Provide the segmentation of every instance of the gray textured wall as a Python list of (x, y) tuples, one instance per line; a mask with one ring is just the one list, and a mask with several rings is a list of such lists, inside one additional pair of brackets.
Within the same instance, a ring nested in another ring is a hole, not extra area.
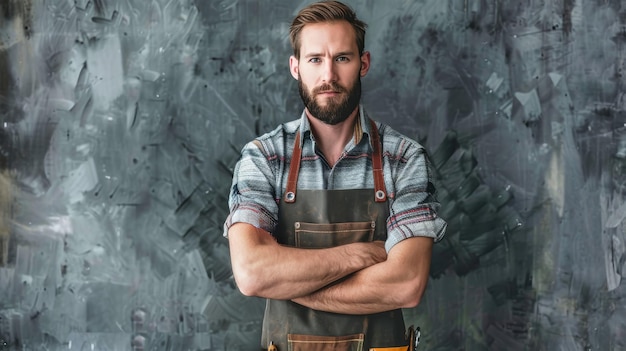
[[(288, 72), (288, 22), (305, 2), (282, 0), (27, 0), (4, 0), (0, 5), (0, 350), (129, 350), (134, 347), (155, 350), (256, 350), (263, 302), (242, 297), (232, 284), (226, 240), (221, 237), (231, 171), (243, 143), (281, 122), (299, 117), (301, 107), (295, 83)], [(451, 224), (446, 240), (435, 247), (431, 283), (420, 307), (406, 312), (407, 321), (421, 325), (425, 350), (618, 350), (626, 348), (626, 309), (621, 302), (625, 296), (626, 229), (626, 77), (626, 1), (609, 0), (392, 0), (348, 1), (370, 25), (366, 45), (374, 58), (371, 72), (364, 80), (364, 103), (372, 115), (427, 145), (437, 169), (442, 212)]]

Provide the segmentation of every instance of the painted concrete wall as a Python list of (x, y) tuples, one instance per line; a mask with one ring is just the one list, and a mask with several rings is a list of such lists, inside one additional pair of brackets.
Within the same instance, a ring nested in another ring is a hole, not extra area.
[[(299, 117), (302, 106), (287, 67), (289, 54), (288, 24), (305, 2), (281, 0), (57, 0), (4, 0), (0, 6), (0, 350), (257, 350), (263, 301), (241, 297), (232, 281), (226, 240), (222, 236), (231, 172), (243, 143), (283, 122)], [(626, 2), (614, 0), (499, 0), (348, 1), (369, 25), (366, 45), (373, 58), (372, 70), (363, 81), (365, 105), (373, 116), (427, 145), (437, 170), (442, 214), (451, 224), (446, 239), (435, 247), (430, 285), (419, 308), (406, 311), (407, 322), (422, 326), (424, 350), (619, 350), (626, 347), (625, 285), (621, 281), (626, 269), (626, 142), (625, 85)]]

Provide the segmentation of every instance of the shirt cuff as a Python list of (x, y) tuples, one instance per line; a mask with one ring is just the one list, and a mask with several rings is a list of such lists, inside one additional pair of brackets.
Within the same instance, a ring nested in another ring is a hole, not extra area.
[(247, 223), (272, 234), (276, 224), (276, 221), (265, 211), (262, 208), (251, 205), (241, 204), (236, 206), (231, 211), (224, 224), (224, 237), (228, 238), (228, 231), (231, 226), (236, 223)]
[(429, 237), (434, 239), (434, 243), (441, 240), (445, 234), (445, 231), (447, 227), (447, 223), (440, 217), (437, 217), (431, 220), (410, 222), (403, 224), (397, 224), (393, 229), (389, 231), (385, 246), (386, 251), (389, 252), (393, 246), (406, 239), (412, 237)]

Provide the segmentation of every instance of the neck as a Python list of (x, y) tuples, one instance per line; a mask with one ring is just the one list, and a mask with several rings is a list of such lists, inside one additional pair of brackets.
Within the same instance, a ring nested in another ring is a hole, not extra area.
[(346, 146), (354, 136), (354, 128), (359, 111), (359, 107), (357, 106), (347, 119), (344, 121), (335, 125), (330, 125), (322, 122), (310, 114), (307, 108), (306, 113), (309, 121), (313, 135), (320, 150), (331, 167), (334, 166), (341, 156)]

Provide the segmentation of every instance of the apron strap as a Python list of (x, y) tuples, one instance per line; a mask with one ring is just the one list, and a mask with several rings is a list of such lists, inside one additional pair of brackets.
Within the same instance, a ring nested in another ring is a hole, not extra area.
[(296, 135), (292, 157), (290, 162), (290, 166), (288, 178), (284, 198), (285, 202), (290, 203), (295, 202), (296, 194), (297, 183), (299, 172), (301, 156), (300, 134), (300, 130), (296, 130)]
[[(381, 144), (378, 129), (374, 121), (370, 119), (371, 131), (370, 136), (373, 150), (372, 157), (373, 174), (374, 180), (375, 202), (384, 202), (387, 200), (386, 189), (384, 182), (384, 175), (382, 167), (382, 161)], [(298, 177), (299, 173), (302, 150), (300, 140), (300, 131), (298, 130), (295, 137), (293, 152), (291, 160), (284, 198), (284, 202), (291, 203), (295, 202)]]
[(373, 150), (372, 159), (374, 181), (375, 199), (376, 202), (385, 202), (387, 199), (386, 194), (386, 190), (384, 182), (384, 175), (382, 167), (382, 161), (381, 144), (378, 129), (375, 122), (370, 119), (371, 129), (371, 138)]

